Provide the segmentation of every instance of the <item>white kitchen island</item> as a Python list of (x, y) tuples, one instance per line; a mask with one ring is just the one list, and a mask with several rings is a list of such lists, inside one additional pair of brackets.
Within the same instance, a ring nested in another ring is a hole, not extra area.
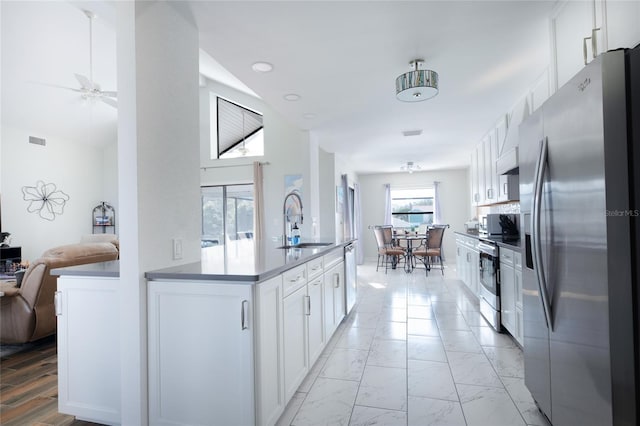
[(218, 261), (214, 267), (201, 262), (147, 273), (148, 288), (149, 422), (155, 425), (274, 425), (346, 314), (345, 287), (344, 247), (350, 240), (323, 246), (286, 249), (272, 248), (263, 252), (260, 258), (247, 259), (246, 264), (230, 263), (222, 270)]
[[(281, 249), (272, 244), (257, 256), (246, 256), (246, 262), (200, 262), (147, 272), (147, 304), (149, 425), (274, 425), (346, 314), (344, 248), (351, 240), (303, 248)], [(118, 262), (57, 269), (53, 272), (59, 276), (57, 296), (60, 412), (105, 424), (120, 424), (121, 394), (120, 390), (119, 283)]]

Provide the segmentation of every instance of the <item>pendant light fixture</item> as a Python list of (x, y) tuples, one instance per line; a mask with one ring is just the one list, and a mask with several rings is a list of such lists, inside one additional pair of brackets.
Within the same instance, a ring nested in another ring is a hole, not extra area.
[(438, 95), (438, 75), (436, 71), (419, 69), (424, 65), (424, 60), (420, 59), (415, 59), (409, 63), (415, 70), (400, 75), (396, 80), (396, 96), (398, 100), (406, 102), (417, 102), (426, 100)]

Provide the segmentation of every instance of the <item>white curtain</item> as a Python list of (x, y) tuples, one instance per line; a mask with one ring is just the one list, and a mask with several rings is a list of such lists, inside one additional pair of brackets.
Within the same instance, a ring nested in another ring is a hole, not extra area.
[(355, 183), (354, 186), (354, 207), (355, 229), (355, 235), (354, 235), (357, 240), (356, 245), (357, 248), (356, 253), (356, 258), (357, 264), (361, 265), (364, 264), (364, 248), (362, 244), (362, 213), (361, 206), (360, 191), (359, 184)]
[(264, 197), (262, 164), (259, 162), (254, 162), (253, 165), (254, 197), (254, 241), (260, 241), (264, 240)]
[(386, 184), (384, 185), (385, 191), (385, 204), (384, 221), (383, 225), (392, 225), (392, 216), (391, 195), (391, 191), (390, 184)]
[(341, 174), (341, 182), (344, 199), (343, 220), (343, 229), (345, 238), (351, 238), (353, 235), (352, 217), (351, 210), (351, 206), (349, 193), (348, 178), (347, 174)]
[(439, 190), (440, 182), (435, 181), (433, 182), (434, 194), (434, 214), (433, 223), (436, 224), (443, 224), (442, 219), (440, 204)]

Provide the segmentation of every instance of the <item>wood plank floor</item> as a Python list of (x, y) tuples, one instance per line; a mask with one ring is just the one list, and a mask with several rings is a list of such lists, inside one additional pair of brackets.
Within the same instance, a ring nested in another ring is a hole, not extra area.
[(57, 365), (56, 341), (54, 337), (44, 339), (28, 350), (0, 358), (0, 424), (4, 426), (19, 425), (35, 425), (40, 426), (57, 425), (95, 425), (95, 423), (80, 421), (71, 416), (58, 413)]

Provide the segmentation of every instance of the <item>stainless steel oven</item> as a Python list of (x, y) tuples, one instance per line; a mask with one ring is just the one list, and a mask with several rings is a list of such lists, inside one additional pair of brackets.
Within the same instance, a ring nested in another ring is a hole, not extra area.
[(498, 277), (499, 275), (499, 249), (496, 243), (490, 241), (481, 239), (478, 245), (479, 253), (480, 293), (480, 312), (487, 322), (497, 331), (501, 332), (500, 301), (500, 285)]

